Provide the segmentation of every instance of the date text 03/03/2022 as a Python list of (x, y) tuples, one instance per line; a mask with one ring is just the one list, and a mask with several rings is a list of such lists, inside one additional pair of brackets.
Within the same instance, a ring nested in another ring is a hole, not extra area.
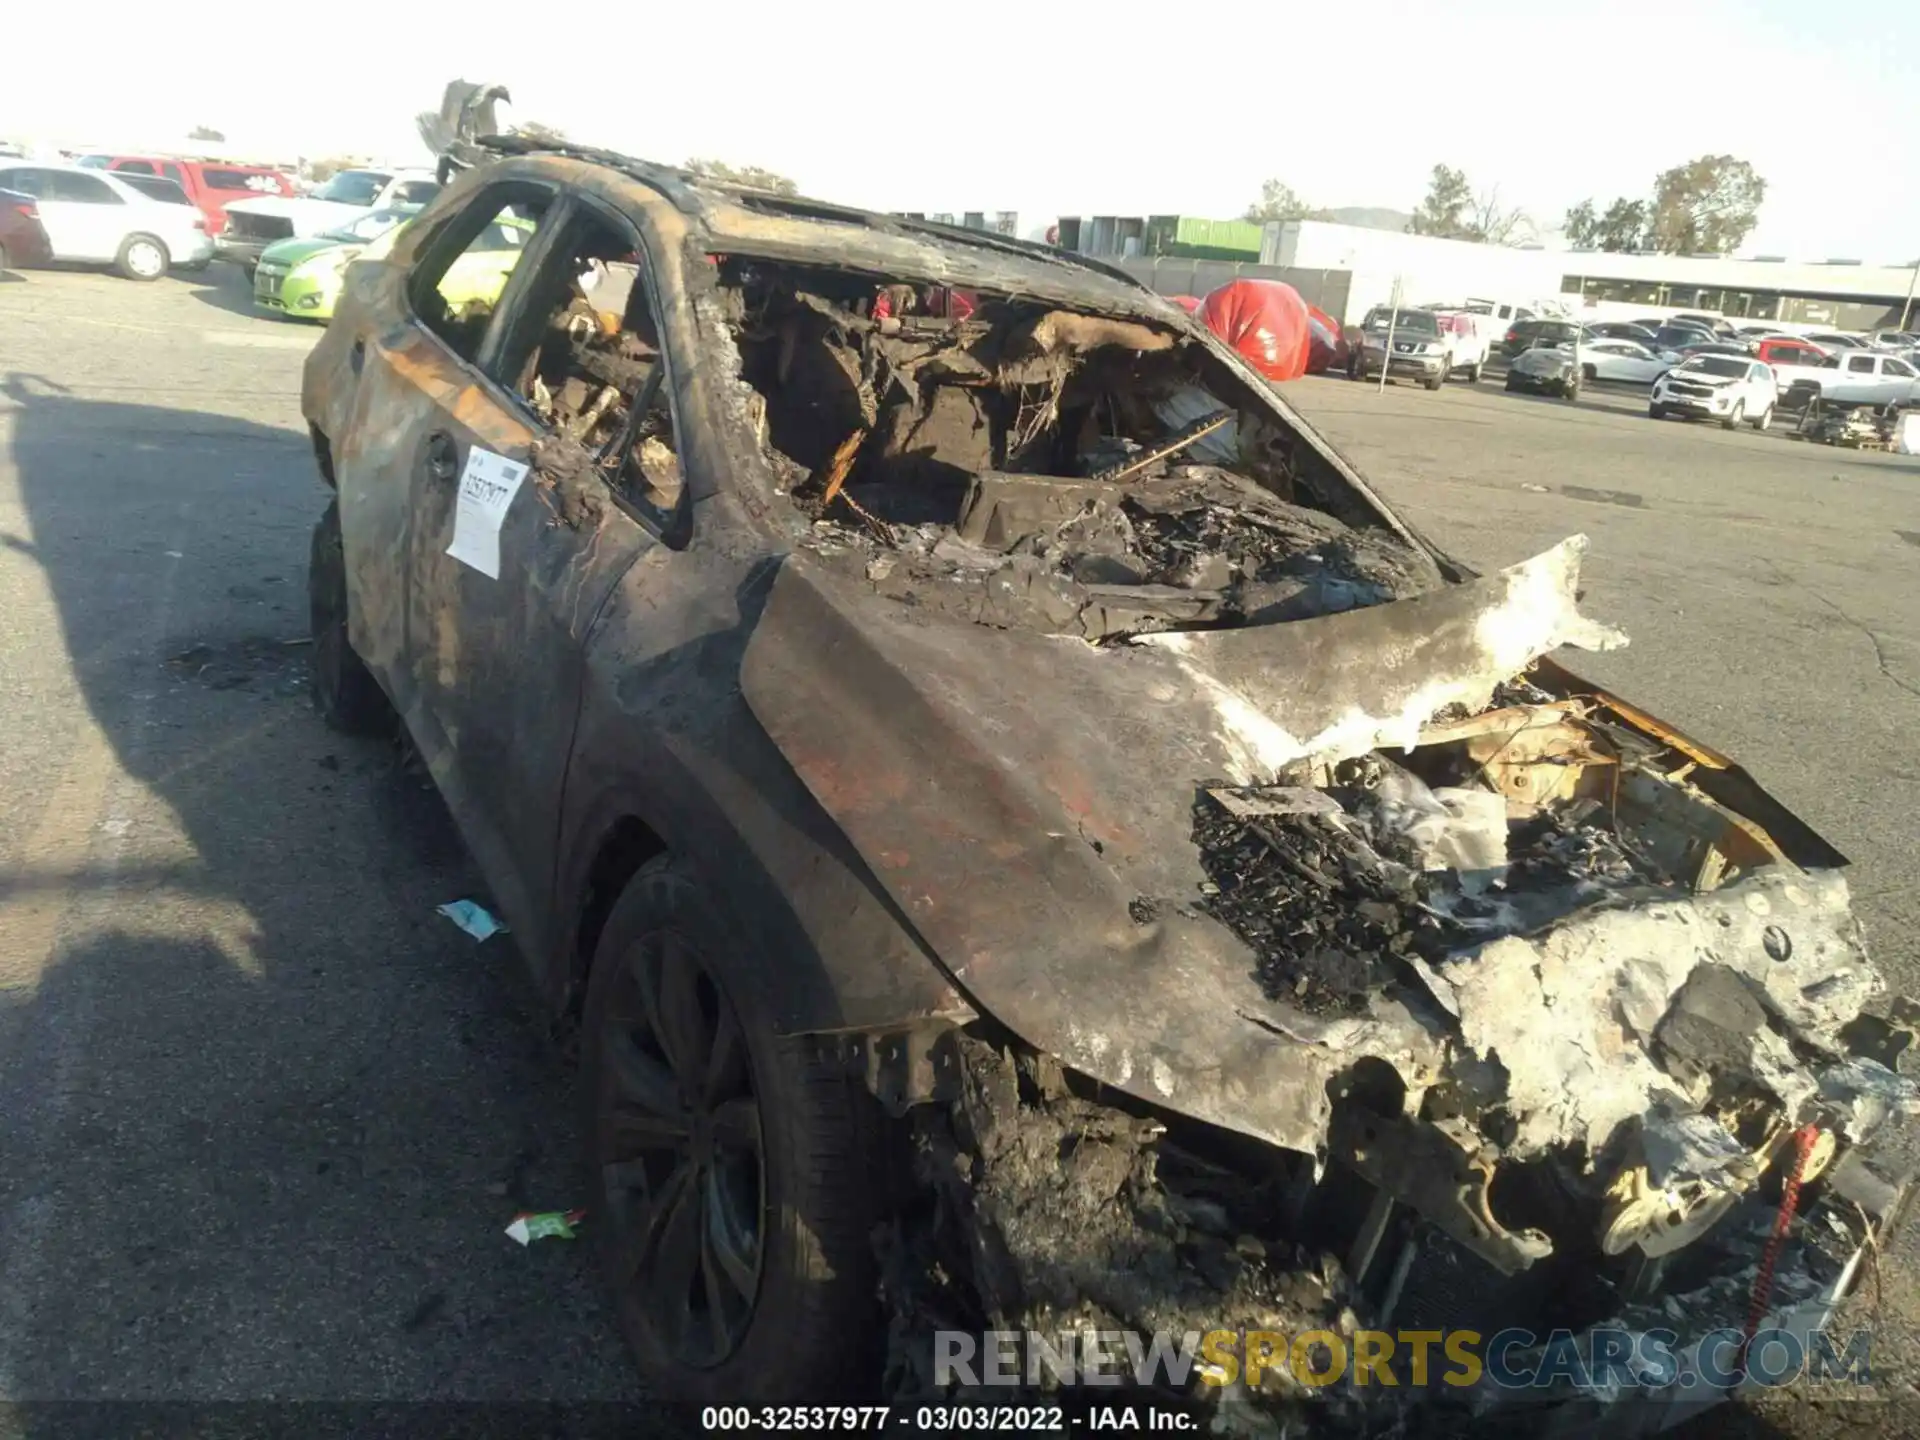
[(1185, 1411), (1135, 1403), (1093, 1406), (1070, 1414), (1058, 1405), (774, 1406), (707, 1406), (700, 1412), (701, 1429), (708, 1431), (758, 1433), (824, 1431), (921, 1434), (1137, 1431), (1178, 1432), (1199, 1430), (1200, 1417)]

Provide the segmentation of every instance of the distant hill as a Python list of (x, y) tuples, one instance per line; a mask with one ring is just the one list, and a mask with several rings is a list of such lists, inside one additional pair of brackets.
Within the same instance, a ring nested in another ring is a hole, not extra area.
[(1343, 207), (1332, 209), (1326, 212), (1328, 219), (1336, 223), (1395, 232), (1404, 232), (1412, 218), (1411, 213), (1383, 207)]

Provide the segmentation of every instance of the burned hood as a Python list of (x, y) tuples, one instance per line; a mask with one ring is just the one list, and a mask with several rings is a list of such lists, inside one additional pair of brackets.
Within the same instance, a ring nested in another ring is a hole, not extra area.
[[(1432, 1218), (1502, 1268), (1522, 1268), (1553, 1249), (1542, 1232), (1505, 1232), (1485, 1204), (1494, 1163), (1556, 1156), (1633, 1182), (1681, 1217), (1707, 1215), (1713, 1185), (1752, 1183), (1790, 1123), (1819, 1122), (1851, 1141), (1920, 1106), (1910, 1082), (1846, 1051), (1841, 1031), (1880, 990), (1831, 852), (1727, 762), (1618, 700), (1574, 683), (1551, 695), (1523, 675), (1571, 677), (1541, 657), (1564, 644), (1607, 649), (1625, 638), (1580, 615), (1574, 602), (1584, 539), (1577, 537), (1519, 566), (1407, 599), (1292, 623), (1153, 633), (1117, 645), (971, 624), (881, 598), (808, 556), (791, 556), (777, 573), (744, 658), (743, 691), (755, 715), (944, 967), (982, 1011), (1073, 1068), (1142, 1100), (1294, 1150), (1362, 1165), (1378, 1144), (1342, 1121), (1334, 1101), (1370, 1061), (1391, 1067), (1418, 1143), (1470, 1182)], [(1627, 1245), (1679, 1221), (1622, 1203), (1609, 1234)]]
[(1119, 646), (949, 621), (881, 600), (806, 556), (792, 555), (777, 574), (744, 659), (743, 690), (760, 721), (935, 953), (977, 1002), (1034, 1044), (1121, 1090), (1308, 1153), (1320, 1148), (1328, 1078), (1364, 1054), (1381, 1054), (1420, 1084), (1434, 1079), (1446, 1018), (1387, 992), (1360, 1013), (1317, 1014), (1268, 998), (1254, 982), (1255, 953), (1228, 929), (1193, 908), (1210, 882), (1195, 837), (1195, 803), (1210, 786), (1259, 786), (1308, 756), (1357, 755), (1382, 744), (1408, 744), (1436, 711), (1483, 708), (1502, 679), (1559, 644), (1611, 645), (1621, 638), (1579, 616), (1573, 602), (1582, 538), (1507, 571), (1392, 604), (1284, 624), (1161, 634)]

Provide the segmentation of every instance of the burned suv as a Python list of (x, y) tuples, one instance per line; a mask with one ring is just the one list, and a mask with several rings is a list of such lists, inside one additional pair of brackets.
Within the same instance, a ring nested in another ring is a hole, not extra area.
[[(1859, 1014), (1881, 989), (1849, 911), (1843, 858), (1726, 757), (1560, 667), (1549, 652), (1622, 643), (1576, 609), (1582, 539), (1478, 577), (1414, 532), (1277, 394), (1199, 325), (1113, 269), (1017, 241), (713, 184), (602, 151), (510, 152), (459, 177), (383, 259), (356, 263), (303, 388), (321, 471), (338, 492), (313, 536), (314, 695), (335, 726), (376, 730), (397, 716), (429, 766), (554, 1012), (578, 1025), (593, 1188), (590, 1219), (628, 1338), (658, 1393), (722, 1401), (933, 1392), (935, 1330), (1325, 1328), (1394, 1324), (1670, 1327), (1686, 1339), (1759, 1312), (1802, 1329), (1824, 1314), (1900, 1204), (1912, 1086), (1891, 1067), (1897, 1032)], [(490, 295), (445, 281), (502, 218), (529, 234)], [(1252, 1413), (1306, 1403), (1297, 1388), (1238, 1395)], [(1760, 1287), (1753, 1268), (1783, 1212), (1791, 1223)]]

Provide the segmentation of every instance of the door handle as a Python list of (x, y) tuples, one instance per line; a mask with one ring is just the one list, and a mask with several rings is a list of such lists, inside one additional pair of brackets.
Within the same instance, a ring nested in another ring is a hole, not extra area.
[(426, 465), (429, 476), (439, 482), (452, 482), (458, 471), (458, 455), (454, 440), (444, 432), (434, 432), (427, 441)]

